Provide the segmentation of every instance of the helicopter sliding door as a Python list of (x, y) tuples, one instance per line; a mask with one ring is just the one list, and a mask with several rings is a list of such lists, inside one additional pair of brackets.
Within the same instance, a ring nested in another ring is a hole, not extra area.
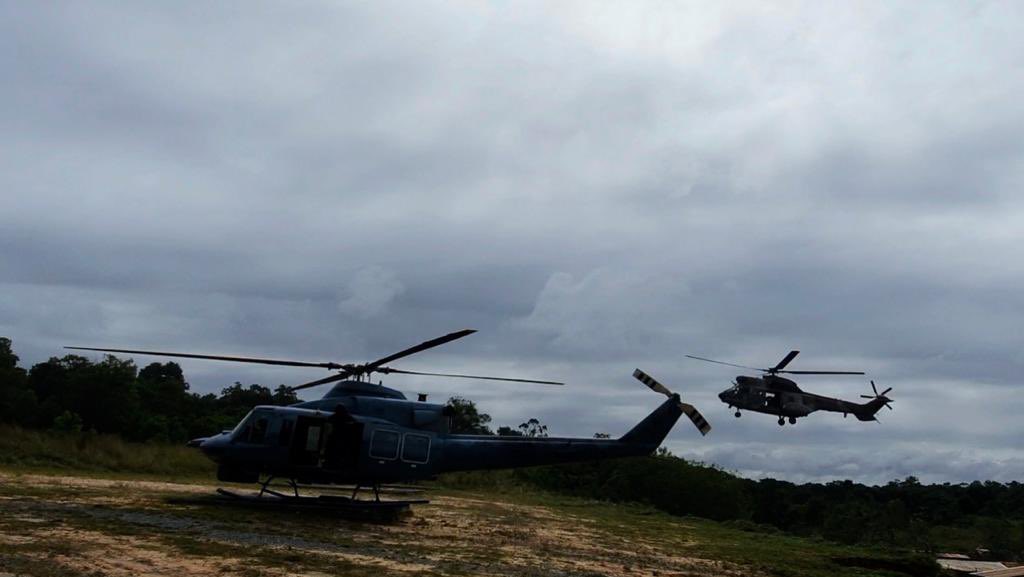
[(303, 416), (299, 416), (296, 421), (290, 449), (289, 461), (293, 466), (306, 467), (319, 467), (322, 449), (326, 435), (326, 419)]
[(353, 471), (357, 468), (360, 448), (362, 444), (364, 425), (350, 418), (347, 414), (343, 416), (336, 413), (329, 423), (329, 429), (324, 454), (324, 468), (333, 471)]

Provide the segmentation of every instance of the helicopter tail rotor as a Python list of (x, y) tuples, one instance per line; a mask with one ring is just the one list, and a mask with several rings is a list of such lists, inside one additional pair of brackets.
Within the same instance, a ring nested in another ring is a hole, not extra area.
[(859, 406), (863, 408), (856, 416), (861, 420), (879, 420), (874, 416), (883, 406), (893, 411), (891, 404), (894, 401), (885, 395), (892, 391), (892, 386), (879, 393), (874, 381), (872, 379), (870, 382), (874, 395), (860, 395), (861, 398), (870, 399), (867, 403)]
[(711, 428), (708, 422), (694, 406), (687, 403), (683, 403), (678, 394), (674, 393), (651, 376), (639, 369), (634, 370), (633, 377), (640, 381), (653, 390), (670, 398), (675, 400), (682, 412), (687, 416), (702, 435), (707, 435)]

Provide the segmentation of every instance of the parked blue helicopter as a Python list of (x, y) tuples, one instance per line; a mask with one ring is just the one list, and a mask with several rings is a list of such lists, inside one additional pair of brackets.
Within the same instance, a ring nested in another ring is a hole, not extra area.
[(450, 432), (450, 411), (444, 405), (425, 402), (425, 396), (414, 402), (397, 390), (369, 382), (370, 374), (404, 374), (561, 385), (552, 381), (413, 371), (392, 368), (386, 364), (472, 334), (476, 330), (466, 329), (439, 337), (365, 364), (347, 364), (106, 348), (66, 347), (72, 349), (300, 367), (319, 367), (338, 372), (326, 377), (290, 388), (294, 391), (336, 382), (322, 398), (286, 406), (256, 406), (234, 429), (188, 442), (217, 463), (218, 481), (261, 484), (261, 496), (267, 489), (272, 479), (287, 479), (298, 499), (298, 485), (341, 484), (373, 488), (377, 502), (381, 484), (428, 479), (445, 472), (510, 468), (652, 454), (682, 414), (686, 414), (702, 434), (706, 435), (711, 427), (695, 408), (638, 368), (633, 376), (668, 399), (619, 439), (526, 437), (458, 434)]

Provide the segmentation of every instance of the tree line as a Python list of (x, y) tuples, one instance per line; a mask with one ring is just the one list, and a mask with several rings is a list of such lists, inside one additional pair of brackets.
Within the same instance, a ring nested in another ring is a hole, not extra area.
[(644, 503), (671, 514), (696, 516), (732, 523), (743, 529), (758, 532), (783, 532), (805, 536), (818, 536), (838, 543), (900, 547), (929, 552), (963, 552), (995, 559), (1024, 561), (1024, 483), (984, 481), (965, 483), (924, 484), (914, 477), (894, 480), (881, 486), (867, 486), (850, 480), (799, 484), (774, 479), (748, 480), (714, 466), (688, 461), (662, 450), (657, 456), (625, 460), (614, 460), (510, 471), (510, 477), (549, 491), (602, 500)]
[[(880, 486), (867, 486), (849, 481), (797, 484), (773, 479), (749, 480), (712, 466), (675, 457), (664, 448), (654, 457), (596, 462), (488, 473), (478, 476), (498, 486), (517, 484), (594, 499), (645, 503), (675, 515), (692, 515), (728, 522), (750, 531), (778, 531), (815, 536), (847, 544), (883, 544), (929, 551), (988, 549), (993, 558), (1024, 560), (1024, 484), (984, 481), (956, 484), (922, 484), (913, 476)], [(130, 441), (178, 443), (233, 427), (255, 405), (287, 405), (300, 401), (287, 387), (245, 386), (236, 382), (215, 395), (192, 392), (178, 363), (150, 363), (139, 370), (132, 361), (107, 355), (98, 363), (77, 355), (54, 357), (24, 370), (8, 338), (0, 338), (0, 421), (34, 429), (53, 429), (66, 432), (89, 431), (118, 435)], [(472, 401), (455, 396), (447, 401), (453, 433), (547, 436), (547, 426), (532, 418), (516, 427), (502, 426), (492, 431), (492, 417), (480, 411)]]
[(232, 428), (255, 405), (283, 405), (299, 402), (297, 396), (286, 387), (280, 386), (274, 390), (258, 384), (245, 386), (237, 382), (223, 389), (220, 394), (199, 394), (191, 391), (180, 366), (173, 362), (161, 363), (155, 362), (138, 369), (132, 360), (123, 360), (108, 354), (99, 363), (73, 353), (38, 363), (27, 370), (20, 367), (9, 338), (0, 338), (0, 421), (34, 429), (52, 429), (71, 432), (86, 431), (118, 435), (127, 440), (177, 443)]

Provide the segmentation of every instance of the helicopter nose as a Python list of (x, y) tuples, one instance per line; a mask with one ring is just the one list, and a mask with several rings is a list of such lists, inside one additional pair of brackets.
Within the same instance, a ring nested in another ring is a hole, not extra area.
[(198, 448), (208, 457), (215, 460), (225, 452), (227, 440), (224, 435), (217, 435), (217, 436), (194, 439), (188, 443), (188, 446)]

